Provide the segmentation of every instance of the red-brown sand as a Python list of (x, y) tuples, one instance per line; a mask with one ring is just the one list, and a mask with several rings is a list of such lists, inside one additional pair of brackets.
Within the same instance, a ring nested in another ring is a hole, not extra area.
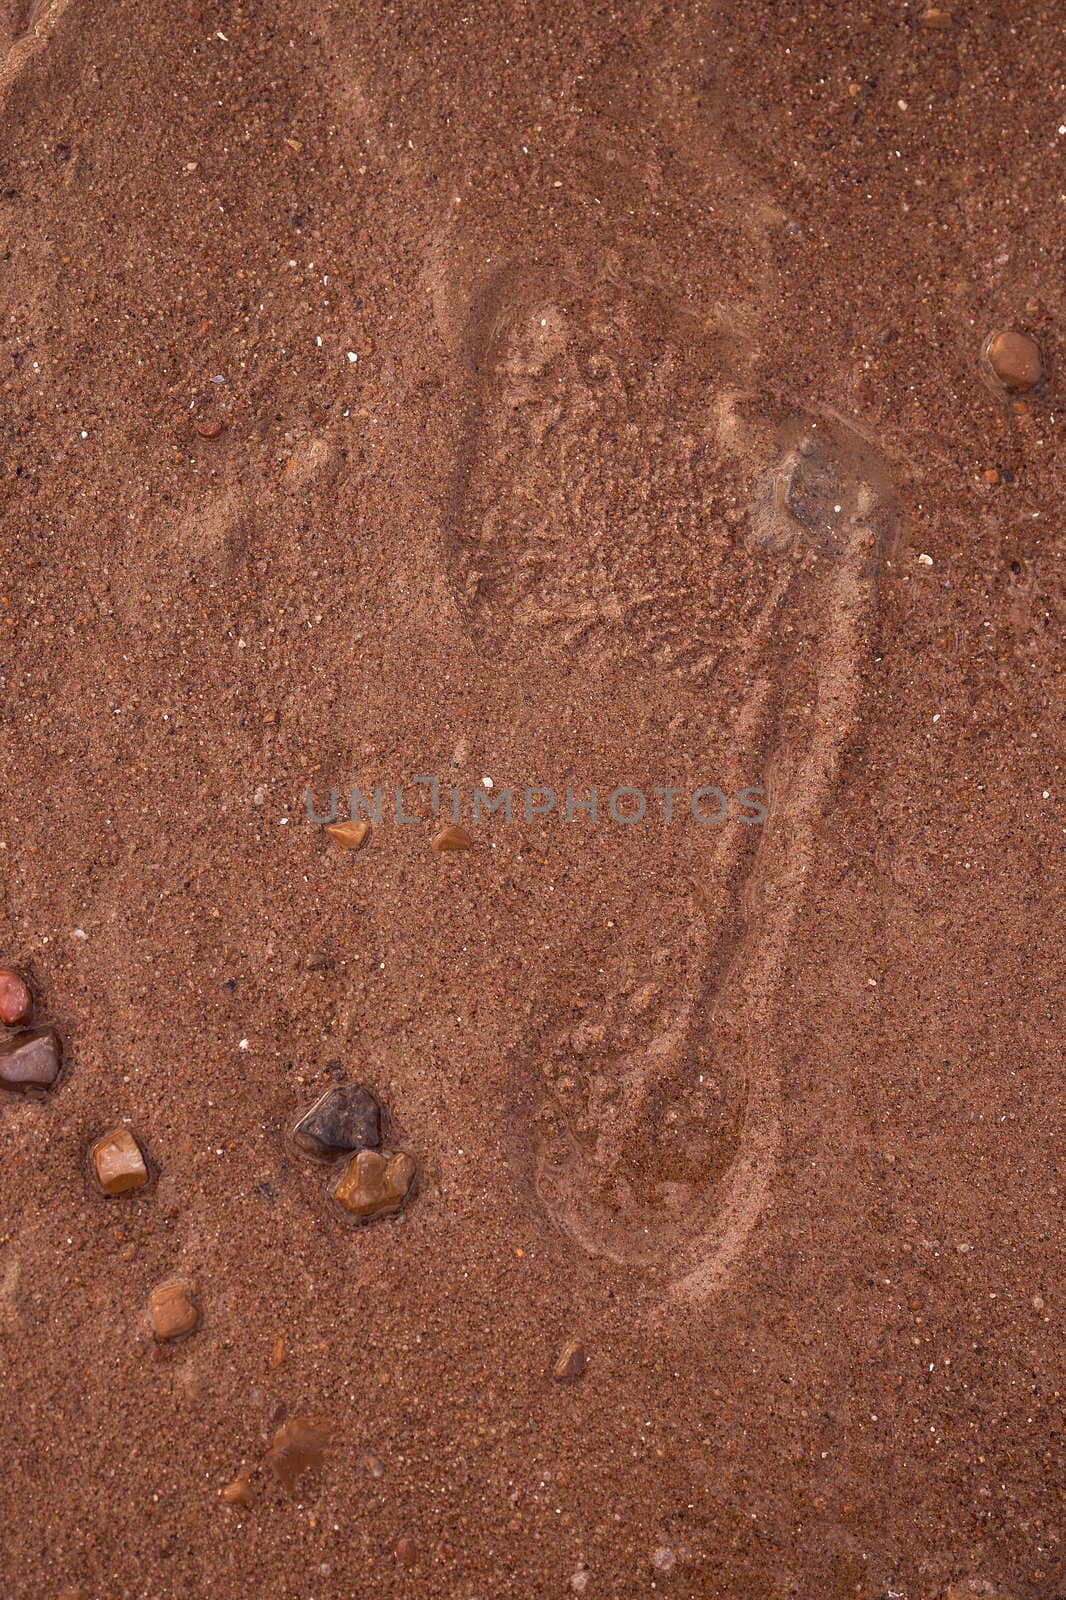
[[(0, 1094), (0, 1592), (6, 1600), (678, 1597), (1058, 1600), (1066, 1591), (1063, 1551), (1063, 476), (1063, 14), (1058, 6), (880, 4), (130, 4), (118, 0), (5, 0), (0, 21), (0, 956), (24, 972), (64, 1044), (64, 1077), (50, 1092)], [(345, 1078), (381, 1100), (384, 1144), (418, 1165), (399, 1217), (356, 1226), (290, 1136), (300, 1113)], [(91, 1176), (92, 1142), (123, 1125), (141, 1142), (150, 1182), (109, 1198)], [(307, 816), (357, 786), (386, 793), (368, 844), (347, 850)], [(981, 357), (987, 336), (1007, 329), (1037, 341), (1042, 381), (1008, 393)], [(152, 1290), (173, 1282), (199, 1314), (197, 1330), (169, 1343), (152, 1335)], [(470, 849), (431, 848), (452, 817), (452, 785)]]

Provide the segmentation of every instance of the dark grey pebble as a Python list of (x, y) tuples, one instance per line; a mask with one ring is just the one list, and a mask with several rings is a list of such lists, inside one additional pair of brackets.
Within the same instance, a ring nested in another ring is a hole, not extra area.
[(370, 1092), (358, 1084), (347, 1083), (328, 1090), (302, 1118), (294, 1131), (294, 1143), (306, 1154), (321, 1159), (328, 1159), (346, 1152), (378, 1148), (380, 1144), (380, 1109)]
[(61, 1051), (58, 1036), (53, 1028), (45, 1026), (18, 1030), (0, 1039), (0, 1087), (18, 1091), (52, 1087), (59, 1075), (61, 1060)]

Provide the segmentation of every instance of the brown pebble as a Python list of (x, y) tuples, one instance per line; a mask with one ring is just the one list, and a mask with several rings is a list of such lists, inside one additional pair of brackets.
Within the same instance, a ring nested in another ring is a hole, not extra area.
[(588, 1358), (585, 1348), (580, 1342), (574, 1341), (567, 1345), (556, 1360), (552, 1372), (553, 1380), (562, 1383), (571, 1383), (577, 1380), (586, 1369)]
[(279, 1335), (275, 1338), (269, 1366), (270, 1373), (280, 1369), (286, 1357), (286, 1342), (284, 1336)]
[(202, 439), (213, 440), (219, 438), (225, 430), (225, 423), (219, 418), (199, 422), (196, 426), (196, 432)]
[(331, 1429), (306, 1417), (296, 1416), (279, 1428), (264, 1459), (266, 1464), (286, 1489), (292, 1493), (300, 1476), (306, 1471), (319, 1467), (323, 1461)]
[(1008, 330), (991, 335), (985, 344), (984, 355), (993, 373), (1003, 386), (1014, 393), (1030, 389), (1040, 382), (1043, 370), (1039, 345), (1030, 336), (1016, 331)]
[(919, 21), (922, 26), (931, 29), (947, 29), (951, 27), (954, 19), (952, 13), (946, 9), (934, 8), (928, 8), (921, 13)]
[(416, 1543), (412, 1538), (404, 1536), (396, 1540), (394, 1547), (394, 1552), (397, 1560), (402, 1566), (410, 1568), (416, 1565), (418, 1560), (418, 1548)]
[(116, 1196), (145, 1185), (150, 1177), (141, 1148), (128, 1128), (117, 1128), (99, 1138), (92, 1147), (92, 1161), (97, 1181), (106, 1194)]
[(52, 1087), (59, 1075), (61, 1056), (59, 1040), (55, 1030), (50, 1027), (38, 1027), (18, 1031), (0, 1041), (0, 1087), (18, 1091)]
[(371, 832), (371, 824), (364, 819), (328, 824), (324, 830), (340, 848), (351, 851), (357, 851), (363, 848), (369, 840)]
[(363, 1221), (369, 1221), (381, 1216), (394, 1215), (400, 1211), (414, 1178), (415, 1162), (409, 1154), (402, 1152), (390, 1154), (373, 1150), (363, 1150), (351, 1159), (334, 1190), (335, 1199), (351, 1214)]
[(10, 968), (0, 968), (0, 1023), (8, 1027), (13, 1027), (28, 1021), (31, 1015), (33, 1002), (31, 992), (25, 981), (18, 972)]
[(445, 827), (432, 839), (432, 849), (438, 853), (462, 851), (470, 849), (473, 841), (469, 832), (459, 824), (453, 824)]
[(164, 1341), (179, 1339), (195, 1331), (199, 1325), (200, 1314), (185, 1284), (175, 1279), (156, 1286), (151, 1295), (151, 1313), (154, 1333), (157, 1339)]
[(249, 1478), (241, 1473), (221, 1490), (221, 1497), (226, 1504), (248, 1507), (253, 1503), (254, 1495)]
[(984, 471), (983, 476), (984, 482), (991, 486), (997, 486), (1000, 482), (1000, 475), (997, 469), (993, 468), (989, 468)]

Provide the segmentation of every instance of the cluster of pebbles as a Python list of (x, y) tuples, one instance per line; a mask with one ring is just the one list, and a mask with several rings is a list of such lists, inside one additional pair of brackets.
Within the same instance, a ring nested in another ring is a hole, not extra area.
[(292, 1137), (300, 1152), (312, 1160), (323, 1163), (342, 1162), (342, 1170), (331, 1192), (337, 1204), (361, 1223), (398, 1214), (412, 1187), (416, 1169), (414, 1160), (407, 1152), (382, 1149), (380, 1105), (365, 1087), (352, 1082), (332, 1087), (300, 1118)]
[(57, 1031), (50, 1025), (33, 1025), (34, 1007), (32, 992), (22, 975), (13, 968), (0, 968), (0, 1087), (20, 1093), (53, 1089), (59, 1077), (61, 1068), (61, 1047)]
[[(369, 822), (364, 819), (353, 819), (325, 825), (323, 830), (338, 848), (349, 851), (361, 851), (370, 842), (372, 830)], [(438, 854), (448, 854), (468, 850), (472, 847), (473, 840), (469, 830), (457, 823), (446, 825), (435, 834), (431, 841), (431, 849)]]
[[(362, 1085), (347, 1083), (331, 1087), (301, 1118), (292, 1135), (297, 1148), (312, 1161), (340, 1164), (341, 1170), (331, 1192), (337, 1204), (360, 1224), (399, 1214), (411, 1192), (417, 1165), (407, 1152), (381, 1149), (381, 1109), (372, 1094)], [(34, 997), (26, 979), (13, 967), (0, 966), (0, 1089), (38, 1097), (56, 1087), (63, 1062), (59, 1035), (51, 1024), (34, 1024)], [(121, 1124), (96, 1137), (89, 1150), (89, 1168), (98, 1191), (114, 1199), (144, 1189), (153, 1178), (149, 1159), (140, 1140), (130, 1128)], [(149, 1311), (152, 1332), (161, 1343), (183, 1339), (200, 1326), (200, 1311), (190, 1285), (176, 1277), (159, 1284), (151, 1293)], [(288, 1461), (287, 1443), (278, 1459)]]

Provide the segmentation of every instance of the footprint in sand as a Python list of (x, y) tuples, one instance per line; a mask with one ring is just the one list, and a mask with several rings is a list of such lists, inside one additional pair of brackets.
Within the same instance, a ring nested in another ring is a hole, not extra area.
[(0, 99), (30, 59), (47, 42), (71, 0), (0, 0)]
[[(528, 661), (578, 663), (589, 702), (609, 708), (649, 700), (694, 709), (710, 768), (727, 792), (761, 781), (770, 793), (767, 825), (706, 830), (694, 869), (707, 914), (683, 930), (645, 902), (634, 908), (631, 928), (604, 951), (573, 1005), (546, 999), (514, 1058), (510, 1137), (512, 1169), (538, 1205), (583, 1250), (653, 1277), (668, 1296), (697, 1302), (721, 1284), (768, 1201), (780, 1138), (773, 1008), (793, 923), (843, 746), (855, 728), (860, 676), (878, 571), (894, 523), (888, 474), (876, 451), (836, 414), (812, 414), (753, 379), (755, 351), (695, 309), (674, 305), (660, 288), (606, 275), (595, 284), (518, 267), (496, 273), (477, 296), (465, 334), (471, 402), (447, 502), (455, 589), (469, 629), (484, 650)], [(618, 770), (631, 770), (641, 753), (636, 742), (618, 753)], [(562, 975), (546, 997), (574, 995), (573, 975)]]

